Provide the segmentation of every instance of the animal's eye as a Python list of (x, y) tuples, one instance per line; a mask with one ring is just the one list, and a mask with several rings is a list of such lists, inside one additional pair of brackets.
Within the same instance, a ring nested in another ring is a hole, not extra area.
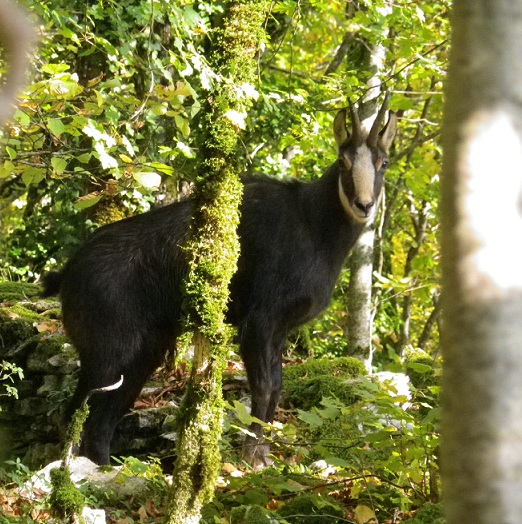
[(381, 168), (382, 169), (386, 169), (388, 166), (388, 161), (389, 160), (385, 159), (382, 161)]

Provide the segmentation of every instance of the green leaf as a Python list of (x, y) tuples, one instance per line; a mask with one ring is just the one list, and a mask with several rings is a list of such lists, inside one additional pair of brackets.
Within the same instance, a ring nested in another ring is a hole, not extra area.
[(81, 163), (88, 163), (92, 157), (92, 153), (88, 152), (90, 153), (85, 153), (78, 156), (75, 158)]
[(58, 157), (54, 157), (51, 159), (51, 163), (53, 167), (57, 174), (61, 174), (65, 171), (67, 164), (66, 160), (62, 158)]
[(241, 423), (245, 425), (250, 425), (251, 421), (252, 423), (252, 418), (246, 407), (243, 403), (236, 401), (234, 401), (234, 405), (233, 406), (235, 414)]
[(59, 136), (64, 132), (65, 128), (65, 126), (61, 120), (56, 118), (49, 118), (47, 121), (47, 125), (50, 130), (55, 136)]
[(1, 168), (0, 169), (0, 179), (5, 178), (11, 175), (13, 172), (15, 168), (14, 164), (10, 161), (5, 161)]
[(131, 163), (134, 161), (129, 156), (124, 154), (120, 154), (119, 156), (122, 161), (126, 163)]
[(96, 100), (97, 98), (97, 103), (98, 107), (102, 107), (105, 103), (105, 99), (103, 95), (100, 91), (96, 90), (95, 89)]
[(323, 423), (323, 419), (314, 411), (308, 411), (298, 410), (298, 418), (311, 426), (320, 427)]
[(175, 95), (188, 97), (186, 96), (191, 96), (195, 93), (194, 92), (190, 85), (184, 82), (176, 82), (175, 89), (173, 93), (171, 94)]
[(37, 184), (43, 180), (45, 172), (43, 168), (35, 167), (29, 167), (23, 172), (22, 176), (22, 180), (27, 187)]
[(175, 118), (176, 125), (186, 139), (189, 136), (190, 132), (190, 128), (188, 120), (184, 118), (180, 115), (176, 114), (174, 118)]
[(163, 103), (156, 104), (151, 107), (151, 111), (154, 115), (159, 116), (165, 115), (167, 113), (168, 109), (167, 102)]
[(17, 156), (17, 152), (12, 148), (8, 146), (5, 146), (5, 149), (10, 159), (10, 160), (14, 160)]
[(246, 406), (242, 403), (236, 400), (233, 403), (233, 410), (235, 414), (238, 419), (243, 425), (248, 426), (253, 423), (258, 423), (263, 426), (267, 426), (268, 424), (252, 416), (249, 412)]
[(169, 176), (172, 176), (174, 173), (174, 169), (170, 166), (166, 164), (159, 162), (150, 162), (150, 167), (160, 172)]
[(79, 41), (77, 36), (71, 29), (61, 26), (63, 27), (58, 28), (58, 32), (63, 36), (66, 38), (73, 40), (75, 43), (79, 43)]
[(24, 126), (29, 126), (31, 121), (30, 116), (25, 112), (21, 110), (17, 110), (12, 118), (16, 121), (21, 125)]
[(329, 465), (338, 467), (347, 468), (351, 468), (352, 464), (341, 458), (333, 456), (329, 457), (328, 456), (325, 460)]
[(71, 67), (67, 64), (63, 63), (58, 63), (60, 64), (44, 64), (41, 68), (42, 72), (54, 75), (62, 73), (68, 70)]
[(191, 7), (189, 6), (184, 9), (183, 13), (183, 17), (188, 26), (193, 26), (199, 22), (200, 18), (199, 14)]
[(435, 407), (430, 410), (426, 416), (422, 421), (422, 424), (427, 424), (435, 421), (439, 421), (441, 416), (441, 411), (443, 410), (439, 407)]

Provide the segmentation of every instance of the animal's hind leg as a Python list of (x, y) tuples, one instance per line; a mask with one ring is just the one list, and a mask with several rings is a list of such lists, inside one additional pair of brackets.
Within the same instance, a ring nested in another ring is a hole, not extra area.
[[(80, 454), (99, 464), (109, 464), (110, 456), (110, 443), (116, 427), (119, 421), (126, 412), (131, 409), (144, 384), (154, 370), (161, 362), (163, 353), (160, 349), (160, 343), (152, 344), (145, 347), (133, 347), (129, 343), (126, 354), (114, 347), (110, 355), (112, 361), (110, 366), (102, 363), (95, 356), (107, 356), (107, 352), (99, 351), (81, 352), (91, 358), (83, 358), (80, 370), (80, 378), (77, 390), (71, 404), (71, 408), (77, 408), (91, 390), (112, 385), (118, 382), (123, 374), (123, 382), (119, 388), (111, 391), (93, 393), (89, 400), (89, 415), (84, 425), (80, 450)], [(153, 337), (143, 337), (153, 341)]]
[[(99, 464), (110, 464), (110, 445), (116, 426), (122, 417), (133, 405), (150, 373), (136, 373), (136, 369), (123, 374), (123, 382), (119, 388), (111, 391), (94, 393), (89, 401), (89, 416), (85, 424), (80, 449), (80, 454)], [(106, 386), (112, 385), (107, 382)], [(111, 382), (116, 383), (117, 379)]]

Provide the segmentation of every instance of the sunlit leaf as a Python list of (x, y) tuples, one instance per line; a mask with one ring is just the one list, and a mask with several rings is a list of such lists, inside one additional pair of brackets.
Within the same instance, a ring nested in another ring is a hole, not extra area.
[(1, 167), (0, 168), (0, 179), (5, 178), (11, 175), (13, 172), (15, 168), (14, 164), (10, 161), (5, 161)]
[(65, 131), (65, 126), (61, 119), (53, 118), (51, 118), (47, 120), (47, 125), (48, 127), (54, 135), (59, 136)]
[(377, 519), (374, 512), (370, 507), (363, 505), (357, 505), (354, 511), (354, 516), (357, 524), (377, 524)]
[(99, 202), (102, 197), (98, 192), (94, 192), (87, 195), (81, 197), (76, 201), (74, 205), (75, 209), (79, 211), (90, 207), (94, 205)]
[(225, 113), (225, 117), (229, 119), (232, 123), (241, 129), (245, 129), (246, 127), (245, 120), (247, 116), (248, 115), (244, 112), (240, 112), (236, 110), (230, 110)]
[(141, 171), (143, 172), (134, 173), (133, 176), (136, 181), (141, 185), (149, 189), (157, 188), (161, 183), (161, 176), (154, 172), (147, 172)]
[(174, 170), (172, 166), (159, 162), (150, 162), (150, 167), (160, 172), (169, 176), (171, 176), (174, 174)]

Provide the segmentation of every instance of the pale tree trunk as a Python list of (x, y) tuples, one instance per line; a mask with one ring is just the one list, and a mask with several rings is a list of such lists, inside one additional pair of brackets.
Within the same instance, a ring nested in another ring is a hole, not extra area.
[(373, 264), (373, 248), (375, 236), (374, 224), (369, 224), (365, 228), (357, 243), (354, 247), (349, 259), (350, 279), (346, 298), (347, 302), (348, 324), (347, 334), (348, 346), (348, 354), (363, 361), (367, 370), (371, 373), (372, 357), (372, 346), (371, 342), (372, 324), (372, 286)]
[(443, 324), (442, 343), (444, 361), (443, 376), (442, 477), (448, 524), (519, 524), (522, 513), (522, 132), (522, 0), (453, 0), (453, 34), (443, 132), (444, 160), (442, 183)]
[(29, 64), (29, 54), (35, 40), (36, 34), (25, 12), (9, 0), (0, 0), (0, 44), (5, 52), (4, 58), (7, 63), (7, 75), (3, 80), (3, 86), (0, 93), (0, 126), (14, 111), (16, 103), (16, 97), (25, 80), (26, 70)]
[[(372, 285), (375, 232), (375, 225), (373, 223), (366, 226), (359, 240), (353, 249), (349, 259), (350, 279), (347, 295), (347, 330), (348, 354), (357, 358), (364, 362), (366, 368), (371, 374), (372, 364), (372, 321), (373, 317), (372, 302)], [(384, 70), (385, 64), (386, 48), (379, 44), (372, 48), (370, 58), (370, 69), (373, 75), (368, 82), (369, 90), (364, 98), (360, 113), (364, 126), (369, 130), (378, 110), (378, 100), (381, 90), (380, 76)], [(387, 34), (387, 28), (382, 32)]]

